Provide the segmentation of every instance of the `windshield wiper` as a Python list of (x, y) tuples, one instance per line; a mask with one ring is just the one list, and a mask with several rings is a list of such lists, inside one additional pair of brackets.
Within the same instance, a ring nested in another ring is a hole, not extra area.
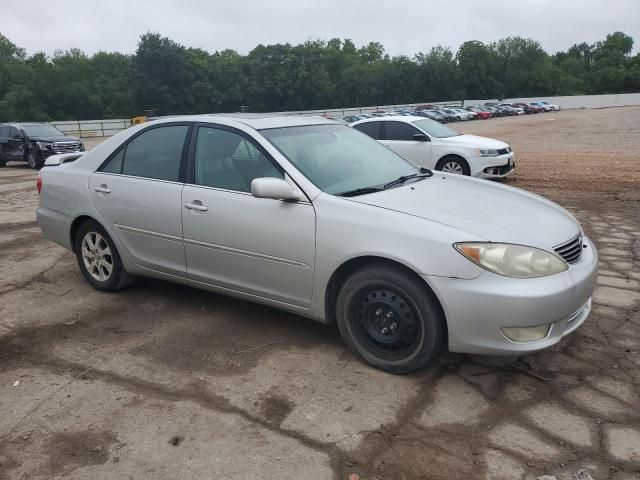
[(385, 187), (372, 186), (368, 187), (365, 187), (347, 191), (336, 194), (336, 195), (344, 197), (350, 197), (372, 193), (382, 191)]
[(401, 184), (411, 179), (421, 179), (430, 177), (434, 174), (431, 170), (421, 167), (420, 169), (420, 173), (417, 173), (409, 175), (402, 176), (384, 185), (383, 189), (387, 189)]

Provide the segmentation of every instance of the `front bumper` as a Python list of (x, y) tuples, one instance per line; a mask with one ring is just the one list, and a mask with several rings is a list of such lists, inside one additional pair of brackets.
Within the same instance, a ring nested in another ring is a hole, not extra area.
[(473, 157), (470, 163), (471, 171), (471, 175), (479, 178), (488, 179), (504, 178), (515, 171), (515, 160), (514, 153), (510, 151), (510, 153), (494, 157)]
[[(598, 255), (591, 241), (585, 237), (582, 258), (565, 272), (547, 277), (531, 279), (514, 279), (487, 272), (472, 280), (430, 276), (425, 276), (425, 280), (433, 289), (442, 304), (447, 322), (449, 338), (449, 350), (453, 352), (492, 355), (516, 355), (538, 351), (554, 345), (584, 322), (591, 310), (591, 298), (597, 277)], [(540, 340), (524, 343), (513, 342), (503, 335), (501, 327), (534, 327), (544, 324), (552, 324), (548, 335)]]

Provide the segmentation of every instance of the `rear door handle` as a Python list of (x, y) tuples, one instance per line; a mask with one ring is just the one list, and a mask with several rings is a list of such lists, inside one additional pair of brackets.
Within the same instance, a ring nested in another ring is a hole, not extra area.
[(101, 184), (100, 186), (96, 186), (94, 187), (94, 191), (99, 193), (110, 194), (111, 192), (111, 191), (107, 186), (106, 184)]
[(192, 201), (194, 202), (189, 203), (185, 203), (184, 206), (186, 209), (199, 211), (204, 212), (208, 211), (208, 207), (204, 206), (201, 201), (197, 200)]

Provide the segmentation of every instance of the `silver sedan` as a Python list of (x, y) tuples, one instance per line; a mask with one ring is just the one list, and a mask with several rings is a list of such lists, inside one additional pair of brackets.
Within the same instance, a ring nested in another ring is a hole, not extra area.
[(36, 215), (44, 235), (74, 252), (85, 280), (99, 291), (115, 291), (131, 284), (136, 275), (154, 277), (274, 306), (327, 323), (336, 322), (345, 342), (368, 363), (393, 373), (407, 373), (427, 365), (443, 349), (462, 353), (519, 354), (547, 348), (575, 329), (588, 317), (597, 270), (597, 252), (573, 216), (556, 204), (524, 191), (475, 179), (418, 168), (364, 134), (343, 124), (319, 118), (248, 115), (170, 117), (127, 129), (87, 153), (50, 156), (39, 176), (40, 204)]

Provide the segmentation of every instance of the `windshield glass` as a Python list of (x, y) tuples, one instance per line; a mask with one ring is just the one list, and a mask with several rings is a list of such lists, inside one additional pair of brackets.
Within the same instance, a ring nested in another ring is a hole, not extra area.
[(412, 123), (424, 131), (432, 137), (443, 138), (451, 137), (459, 135), (459, 133), (452, 129), (436, 121), (429, 119), (421, 119), (413, 122)]
[(40, 125), (24, 125), (23, 127), (29, 137), (45, 137), (60, 136), (64, 136), (64, 133), (63, 133), (54, 127), (46, 124)]
[(419, 169), (368, 136), (348, 126), (336, 125), (310, 125), (306, 126), (261, 130), (261, 134), (269, 141), (316, 186), (327, 193), (338, 194), (357, 189), (383, 185), (405, 175), (418, 174)]

